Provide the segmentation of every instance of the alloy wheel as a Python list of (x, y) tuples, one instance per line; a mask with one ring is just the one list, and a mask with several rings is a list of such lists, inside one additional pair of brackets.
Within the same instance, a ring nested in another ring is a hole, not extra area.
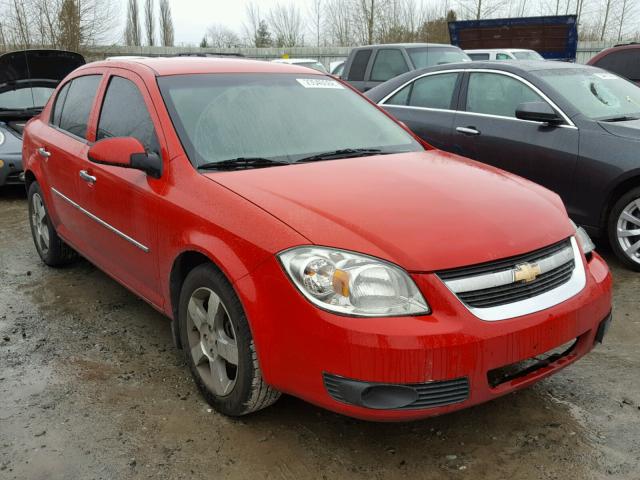
[(194, 291), (188, 303), (187, 312), (187, 323), (189, 346), (194, 364), (206, 386), (216, 395), (222, 397), (229, 395), (235, 386), (238, 372), (238, 356), (237, 337), (227, 310), (218, 295), (208, 288), (202, 287)]
[(630, 202), (622, 211), (618, 219), (616, 233), (619, 244), (626, 255), (634, 262), (640, 264), (640, 197)]
[(35, 239), (43, 255), (46, 255), (49, 249), (49, 244), (50, 240), (47, 215), (42, 198), (39, 193), (34, 193), (32, 197), (32, 206), (31, 221)]

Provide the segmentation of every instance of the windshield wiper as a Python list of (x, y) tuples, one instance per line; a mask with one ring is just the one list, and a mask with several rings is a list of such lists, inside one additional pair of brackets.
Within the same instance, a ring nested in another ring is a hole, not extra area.
[(325, 160), (354, 157), (373, 155), (382, 154), (391, 152), (384, 152), (380, 149), (370, 148), (348, 148), (320, 153), (299, 159), (294, 163), (300, 163)]
[(214, 162), (205, 163), (196, 167), (200, 170), (233, 170), (265, 167), (277, 165), (286, 165), (290, 164), (289, 162), (260, 157), (240, 157), (231, 159)]
[(611, 116), (613, 117), (601, 118), (600, 121), (607, 122), (614, 122), (631, 121), (640, 119), (639, 117), (629, 116)]
[(32, 106), (34, 107), (13, 108), (8, 108), (0, 107), (0, 112), (26, 112), (30, 111), (37, 110), (41, 111), (44, 107), (45, 106)]

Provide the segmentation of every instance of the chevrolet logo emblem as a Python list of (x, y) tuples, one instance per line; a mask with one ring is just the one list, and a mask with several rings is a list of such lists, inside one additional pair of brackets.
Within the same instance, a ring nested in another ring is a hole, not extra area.
[(522, 264), (516, 265), (514, 272), (514, 282), (522, 282), (526, 283), (530, 282), (534, 280), (542, 273), (540, 266), (536, 263), (524, 263)]

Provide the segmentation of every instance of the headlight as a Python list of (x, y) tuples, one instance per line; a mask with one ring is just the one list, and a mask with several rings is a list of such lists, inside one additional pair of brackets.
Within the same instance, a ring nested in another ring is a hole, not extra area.
[(572, 221), (572, 223), (576, 231), (576, 237), (577, 241), (581, 248), (585, 256), (594, 251), (596, 247), (592, 240), (588, 234), (583, 228), (578, 226)]
[(0, 145), (2, 145), (4, 143), (5, 139), (5, 135), (0, 130)]
[(333, 312), (355, 316), (374, 317), (427, 314), (430, 310), (425, 300), (413, 281), (406, 272), (397, 266), (371, 257), (346, 251), (322, 247), (297, 247), (281, 252), (278, 256), (291, 280), (306, 298), (319, 307)]

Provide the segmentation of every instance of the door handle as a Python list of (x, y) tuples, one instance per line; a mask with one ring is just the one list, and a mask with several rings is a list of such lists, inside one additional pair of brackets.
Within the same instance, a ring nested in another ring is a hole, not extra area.
[(41, 147), (37, 149), (38, 154), (43, 157), (46, 158), (50, 157), (51, 155), (52, 154), (48, 151), (47, 151), (45, 147)]
[(457, 127), (456, 130), (457, 132), (462, 133), (466, 135), (474, 135), (472, 136), (480, 135), (481, 132), (474, 127)]
[(95, 183), (97, 179), (96, 177), (91, 175), (85, 170), (81, 170), (79, 173), (80, 178), (85, 181), (89, 183), (93, 184)]

